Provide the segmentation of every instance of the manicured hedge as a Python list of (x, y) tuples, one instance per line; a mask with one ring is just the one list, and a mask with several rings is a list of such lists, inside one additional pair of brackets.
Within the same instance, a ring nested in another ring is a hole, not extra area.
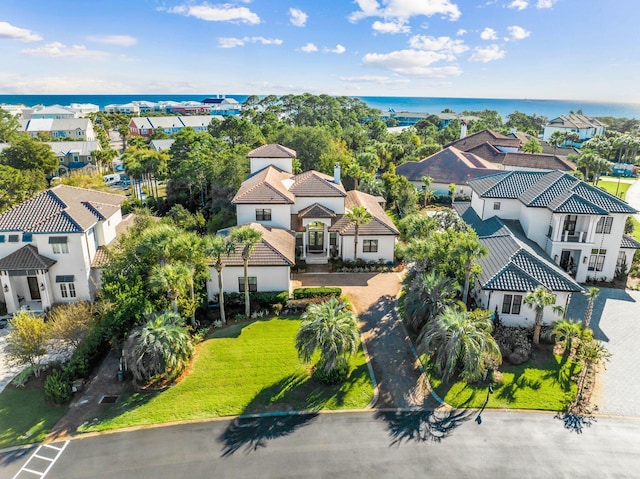
[(296, 299), (314, 298), (321, 297), (329, 297), (334, 296), (338, 297), (342, 295), (342, 289), (338, 287), (307, 287), (305, 288), (298, 288), (293, 291), (293, 298)]

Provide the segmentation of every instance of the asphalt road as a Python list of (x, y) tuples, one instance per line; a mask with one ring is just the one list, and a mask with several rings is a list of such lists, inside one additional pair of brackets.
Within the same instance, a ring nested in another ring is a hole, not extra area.
[[(44, 479), (104, 478), (135, 479), (148, 478), (324, 478), (410, 478), (423, 477), (456, 478), (516, 477), (521, 478), (638, 477), (640, 473), (640, 419), (596, 418), (578, 428), (551, 414), (484, 411), (480, 426), (475, 421), (475, 412), (457, 412), (444, 416), (422, 411), (412, 412), (369, 412), (282, 416), (266, 418), (216, 421), (109, 434), (70, 441)], [(34, 451), (0, 454), (0, 477), (12, 478)], [(18, 472), (18, 478), (35, 476)]]

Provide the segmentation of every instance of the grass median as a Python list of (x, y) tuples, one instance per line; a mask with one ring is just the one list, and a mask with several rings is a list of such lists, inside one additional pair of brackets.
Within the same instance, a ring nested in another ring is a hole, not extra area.
[(275, 318), (230, 326), (217, 331), (199, 346), (191, 368), (179, 383), (161, 392), (132, 391), (104, 410), (102, 416), (80, 427), (79, 432), (99, 431), (133, 426), (236, 415), (283, 411), (331, 409), (358, 409), (366, 407), (373, 395), (373, 388), (362, 349), (352, 358), (352, 374), (346, 383), (334, 386), (321, 385), (310, 377), (310, 366), (300, 362), (295, 345), (295, 337), (301, 323), (300, 319), (279, 319)]

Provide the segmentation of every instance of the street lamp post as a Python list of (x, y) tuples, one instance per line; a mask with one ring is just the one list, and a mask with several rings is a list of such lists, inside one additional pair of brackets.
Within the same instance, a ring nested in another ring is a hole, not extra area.
[(491, 383), (488, 388), (487, 395), (486, 399), (475, 420), (479, 426), (482, 422), (481, 415), (488, 403), (490, 394), (494, 393), (493, 392), (493, 387)]

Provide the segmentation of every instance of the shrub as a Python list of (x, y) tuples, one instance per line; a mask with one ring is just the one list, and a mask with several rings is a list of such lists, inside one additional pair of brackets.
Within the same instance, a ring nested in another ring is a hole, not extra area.
[(104, 328), (101, 324), (95, 324), (89, 331), (71, 357), (68, 362), (64, 365), (62, 370), (67, 381), (72, 382), (78, 379), (86, 378), (95, 366), (96, 367), (109, 349), (109, 345)]
[(334, 369), (327, 371), (319, 364), (314, 367), (313, 374), (314, 379), (321, 383), (330, 385), (339, 384), (345, 382), (350, 373), (350, 368), (347, 361), (341, 361)]
[(54, 369), (47, 377), (45, 381), (44, 388), (45, 396), (47, 400), (55, 404), (63, 404), (68, 403), (71, 399), (72, 394), (70, 385), (62, 371), (58, 369)]
[(284, 303), (288, 298), (288, 292), (286, 291), (279, 292), (278, 290), (273, 292), (257, 292), (251, 294), (251, 299), (259, 304), (260, 308), (268, 308), (273, 305), (277, 303)]
[(310, 287), (306, 288), (298, 288), (294, 290), (293, 295), (293, 299), (318, 298), (324, 298), (333, 296), (338, 298), (342, 293), (342, 289), (338, 287)]
[(511, 363), (515, 365), (524, 363), (528, 360), (531, 352), (531, 341), (529, 337), (530, 330), (522, 328), (518, 328), (499, 326), (495, 325), (493, 335), (500, 349), (503, 358), (507, 359)]

